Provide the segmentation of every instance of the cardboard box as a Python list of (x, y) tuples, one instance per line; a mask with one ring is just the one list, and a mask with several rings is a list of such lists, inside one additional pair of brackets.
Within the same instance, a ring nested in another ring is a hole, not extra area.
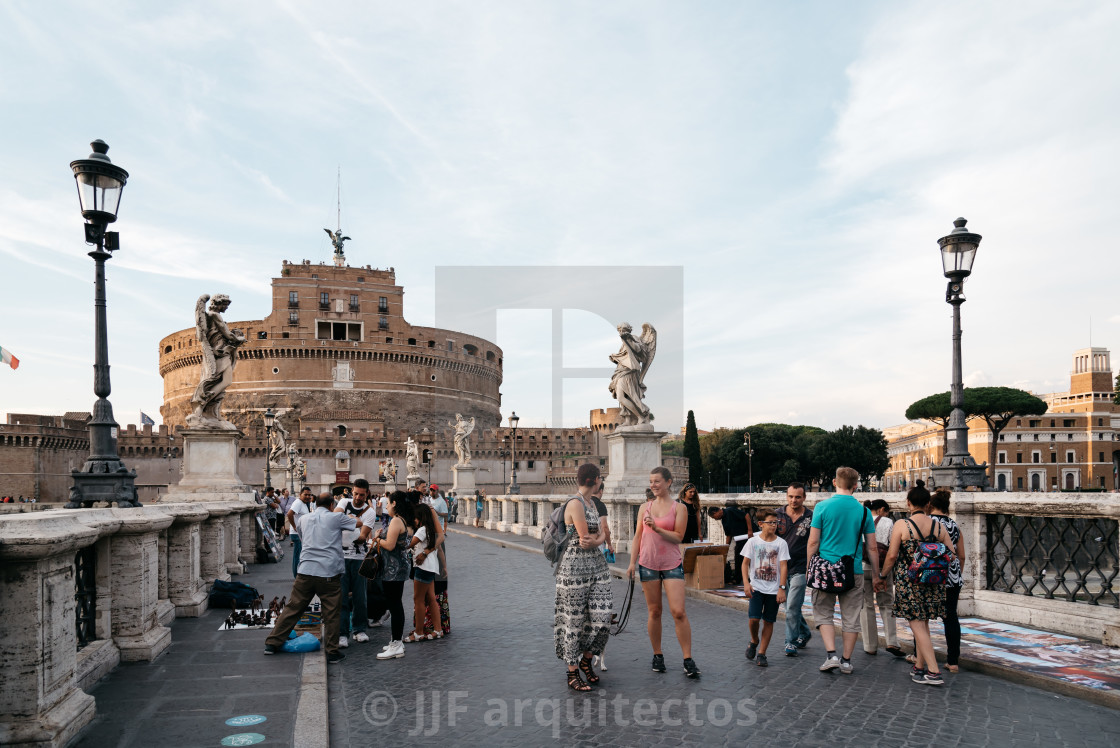
[(702, 590), (721, 589), (724, 585), (724, 565), (727, 561), (727, 545), (710, 545), (703, 549), (691, 548), (684, 552), (684, 586)]

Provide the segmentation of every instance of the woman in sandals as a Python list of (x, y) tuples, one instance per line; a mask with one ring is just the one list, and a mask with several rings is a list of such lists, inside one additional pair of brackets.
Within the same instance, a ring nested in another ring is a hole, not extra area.
[(924, 540), (937, 540), (952, 548), (952, 542), (945, 527), (925, 513), (931, 497), (924, 485), (916, 485), (907, 493), (907, 503), (911, 516), (894, 524), (884, 569), (879, 572), (882, 578), (893, 570), (895, 590), (894, 612), (896, 617), (907, 619), (914, 638), (916, 653), (911, 675), (913, 681), (919, 684), (941, 686), (944, 682), (933, 650), (928, 621), (945, 616), (945, 587), (941, 585), (919, 584), (911, 581), (907, 573), (918, 544)]
[(956, 522), (947, 515), (950, 507), (951, 493), (948, 489), (936, 489), (930, 498), (930, 515), (946, 529), (952, 542), (950, 546), (957, 557), (950, 563), (947, 582), (945, 586), (945, 612), (943, 619), (947, 650), (946, 666), (950, 673), (958, 673), (961, 642), (961, 626), (958, 614), (958, 606), (960, 593), (963, 586), (962, 569), (965, 559), (965, 548), (963, 536)]
[[(434, 589), (434, 583), (439, 570), (437, 550), (444, 540), (444, 536), (439, 526), (434, 510), (427, 504), (418, 503), (412, 506), (414, 513), (412, 524), (415, 530), (409, 547), (413, 550), (414, 570), (414, 631), (404, 639), (405, 644), (430, 639), (439, 639), (443, 637), (443, 632), (439, 606)], [(425, 634), (424, 630), (425, 618), (430, 614), (434, 630), (432, 634)]]
[(685, 587), (680, 544), (687, 528), (687, 511), (684, 504), (672, 501), (669, 492), (673, 477), (667, 468), (657, 467), (650, 472), (650, 489), (655, 497), (639, 510), (637, 525), (631, 551), (628, 577), (633, 577), (636, 562), (648, 611), (647, 632), (654, 651), (652, 669), (656, 672), (665, 672), (666, 668), (661, 646), (662, 630), (661, 620), (663, 587), (675, 625), (676, 635), (682, 651), (684, 673), (691, 678), (699, 677), (700, 671), (691, 657), (691, 627), (685, 611)]
[(409, 542), (407, 526), (411, 524), (412, 512), (405, 493), (397, 490), (388, 497), (386, 504), (389, 521), (385, 529), (380, 529), (374, 542), (381, 553), (382, 565), (380, 571), (380, 580), (386, 606), (391, 618), (391, 641), (376, 657), (381, 660), (404, 657), (403, 636), (404, 622), (403, 591), (410, 574), (411, 563), (406, 552)]
[(564, 512), (568, 541), (556, 569), (555, 626), (554, 631), (557, 657), (567, 664), (567, 685), (574, 691), (588, 691), (601, 680), (592, 668), (592, 656), (601, 654), (609, 636), (613, 601), (607, 562), (599, 547), (607, 538), (606, 528), (601, 527), (599, 513), (591, 497), (601, 482), (599, 467), (589, 463), (580, 466), (577, 472), (578, 495), (567, 500)]

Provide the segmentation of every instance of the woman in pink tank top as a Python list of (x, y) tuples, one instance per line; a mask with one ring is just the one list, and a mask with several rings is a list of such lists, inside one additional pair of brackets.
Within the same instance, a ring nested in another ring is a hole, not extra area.
[(684, 672), (688, 677), (695, 678), (701, 674), (691, 656), (691, 629), (685, 610), (685, 586), (681, 552), (679, 546), (687, 526), (687, 513), (684, 505), (673, 501), (669, 494), (672, 478), (670, 471), (663, 467), (656, 467), (650, 472), (650, 489), (655, 497), (640, 509), (632, 546), (628, 577), (633, 577), (636, 564), (648, 610), (647, 630), (654, 653), (651, 668), (656, 672), (666, 672), (661, 644), (662, 587), (674, 621), (676, 635), (682, 651)]

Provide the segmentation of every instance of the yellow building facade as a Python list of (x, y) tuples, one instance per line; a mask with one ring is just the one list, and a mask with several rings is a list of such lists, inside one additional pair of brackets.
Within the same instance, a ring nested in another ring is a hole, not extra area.
[[(1114, 378), (1108, 348), (1092, 347), (1074, 352), (1069, 391), (1038, 395), (1049, 405), (1046, 414), (1015, 419), (997, 436), (994, 489), (1007, 491), (1117, 490), (1120, 482), (1120, 406), (1114, 403)], [(890, 467), (884, 477), (884, 489), (895, 491), (909, 489), (918, 478), (931, 485), (930, 470), (941, 462), (944, 451), (944, 437), (941, 427), (926, 423), (908, 423), (883, 430), (889, 446)], [(969, 451), (979, 464), (988, 461), (992, 435), (984, 420), (978, 418), (969, 420)]]

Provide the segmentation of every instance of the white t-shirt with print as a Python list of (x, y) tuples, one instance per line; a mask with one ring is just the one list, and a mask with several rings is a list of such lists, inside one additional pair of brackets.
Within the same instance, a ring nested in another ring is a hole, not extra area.
[(789, 561), (790, 555), (785, 540), (779, 537), (769, 542), (763, 540), (758, 533), (749, 539), (740, 554), (750, 560), (749, 573), (750, 583), (753, 591), (766, 594), (778, 594), (781, 580), (780, 561)]
[(291, 535), (299, 536), (299, 521), (301, 517), (310, 514), (311, 510), (303, 500), (297, 498), (293, 503), (290, 510), (293, 513), (292, 522), (293, 529), (291, 531)]
[(875, 519), (876, 537), (876, 542), (888, 546), (890, 545), (894, 522), (888, 515)]
[[(372, 526), (379, 523), (373, 504), (367, 500), (364, 508), (360, 511), (353, 507), (353, 499), (343, 499), (339, 505), (339, 510), (352, 516), (364, 526)], [(343, 551), (344, 559), (353, 560), (364, 559), (369, 544), (363, 544), (360, 550), (355, 550), (353, 543), (360, 537), (361, 527), (351, 530), (344, 530), (342, 534)]]
[[(439, 572), (439, 563), (437, 551), (433, 550), (425, 557), (424, 562), (415, 564), (417, 567), (426, 571), (437, 573)], [(413, 549), (414, 559), (427, 550), (426, 527), (420, 526), (413, 535), (419, 540)]]

